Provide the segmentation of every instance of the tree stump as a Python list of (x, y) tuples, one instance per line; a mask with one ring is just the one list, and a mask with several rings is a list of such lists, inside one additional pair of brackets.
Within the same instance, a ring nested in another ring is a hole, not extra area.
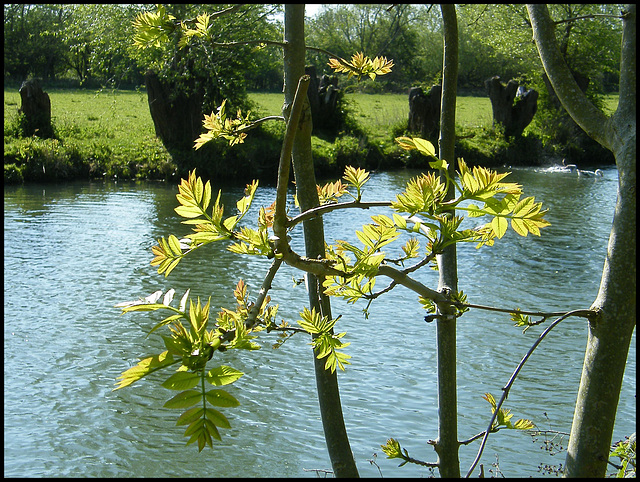
[(518, 82), (511, 79), (505, 87), (501, 82), (499, 76), (495, 76), (485, 81), (485, 86), (492, 104), (494, 126), (498, 123), (503, 125), (506, 139), (513, 136), (521, 136), (524, 130), (532, 120), (537, 110), (537, 106), (538, 92), (532, 89), (527, 90), (523, 87), (518, 85)]
[(421, 87), (412, 87), (409, 92), (409, 110), (408, 131), (417, 133), (423, 138), (430, 141), (436, 145), (438, 140), (440, 124), (441, 100), (442, 89), (440, 85), (433, 85), (426, 95), (423, 91)]
[(342, 126), (343, 121), (341, 113), (338, 110), (338, 103), (340, 92), (338, 85), (338, 78), (335, 76), (324, 75), (318, 80), (315, 66), (305, 66), (305, 74), (310, 75), (310, 83), (307, 94), (311, 109), (313, 125), (313, 129), (337, 132)]
[(21, 98), (21, 105), (19, 112), (24, 114), (25, 118), (25, 123), (23, 129), (23, 136), (29, 136), (36, 135), (42, 138), (53, 138), (53, 130), (51, 122), (51, 102), (48, 94), (42, 90), (37, 79), (29, 79), (22, 84), (19, 90)]
[(187, 151), (192, 149), (195, 141), (199, 136), (202, 129), (203, 114), (202, 109), (202, 94), (198, 93), (187, 96), (183, 93), (173, 97), (169, 96), (172, 91), (171, 86), (162, 83), (155, 72), (150, 70), (145, 73), (145, 83), (151, 116), (154, 123), (155, 132), (169, 152), (177, 150)]

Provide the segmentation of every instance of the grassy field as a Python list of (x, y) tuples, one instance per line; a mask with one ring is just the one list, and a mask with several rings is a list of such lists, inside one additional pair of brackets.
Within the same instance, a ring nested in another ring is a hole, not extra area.
[[(389, 129), (408, 120), (409, 109), (408, 96), (404, 94), (373, 94), (351, 93), (345, 96), (348, 108), (352, 110), (355, 116), (355, 120), (362, 126), (364, 130), (375, 137), (381, 137), (388, 136)], [(465, 127), (490, 126), (492, 122), (491, 105), (489, 99), (485, 97), (459, 97), (457, 104), (457, 114), (458, 124)], [(265, 112), (276, 113), (280, 111), (283, 100), (282, 94), (276, 93), (251, 93), (250, 98)]]
[[(52, 107), (52, 118), (57, 139), (20, 138), (17, 134), (17, 111), (20, 104), (18, 89), (4, 89), (4, 122), (5, 142), (4, 146), (5, 176), (15, 176), (11, 180), (19, 182), (23, 178), (33, 180), (46, 180), (95, 177), (144, 178), (166, 178), (175, 171), (176, 166), (160, 141), (156, 139), (145, 92), (108, 90), (68, 90), (48, 89)], [(408, 118), (408, 96), (403, 94), (369, 94), (351, 93), (346, 95), (347, 108), (352, 111), (352, 116), (367, 134), (369, 143), (393, 147), (393, 133), (403, 130)], [(478, 129), (487, 131), (492, 122), (491, 104), (487, 97), (459, 97), (457, 104), (457, 125), (463, 129)], [(362, 147), (356, 138), (333, 144), (314, 137), (314, 157), (327, 158), (330, 165), (339, 156), (361, 156)], [(284, 101), (282, 93), (252, 93), (248, 96), (256, 104), (255, 115), (278, 114)], [(618, 102), (617, 94), (605, 97), (607, 111), (613, 112)]]
[[(373, 94), (349, 93), (344, 96), (349, 107), (354, 111), (356, 120), (369, 133), (377, 137), (388, 136), (389, 129), (408, 120), (409, 109), (408, 94)], [(488, 97), (480, 97), (462, 96), (457, 98), (456, 109), (456, 123), (463, 128), (488, 127), (492, 126), (492, 110), (491, 103)], [(251, 93), (250, 98), (267, 113), (279, 113), (283, 102), (283, 95), (279, 93)], [(618, 103), (618, 95), (610, 95), (605, 97), (605, 105), (610, 114), (614, 111)]]
[(95, 176), (153, 177), (150, 170), (171, 169), (170, 156), (156, 137), (145, 92), (109, 90), (66, 90), (46, 89), (51, 101), (52, 119), (57, 140), (22, 139), (15, 136), (17, 111), (21, 103), (17, 89), (4, 89), (5, 163), (12, 160), (27, 166), (35, 158), (48, 159), (56, 165), (39, 167), (46, 172), (46, 168), (61, 169), (68, 173), (81, 163), (88, 164), (89, 174)]
[[(138, 143), (155, 135), (145, 92), (106, 90), (98, 91), (76, 90), (46, 90), (51, 100), (52, 110), (52, 120), (61, 135), (73, 137), (73, 133), (84, 132), (77, 138), (89, 139), (106, 137), (111, 140), (110, 144), (115, 147), (119, 145)], [(20, 105), (20, 96), (17, 90), (4, 90), (4, 111), (5, 121), (17, 115), (17, 110)]]

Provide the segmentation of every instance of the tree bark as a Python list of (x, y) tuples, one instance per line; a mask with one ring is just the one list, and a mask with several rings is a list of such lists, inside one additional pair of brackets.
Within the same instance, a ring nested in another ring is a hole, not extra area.
[(409, 90), (409, 113), (408, 130), (419, 134), (421, 138), (426, 139), (436, 144), (440, 128), (441, 102), (442, 87), (434, 84), (426, 95), (420, 87), (414, 87)]
[(537, 106), (538, 92), (532, 89), (528, 90), (521, 89), (516, 80), (510, 80), (505, 87), (500, 81), (500, 77), (495, 76), (490, 79), (486, 80), (484, 84), (492, 104), (493, 120), (494, 127), (496, 123), (503, 124), (505, 137), (521, 136), (525, 128), (529, 125), (537, 111)]
[[(457, 436), (456, 325), (456, 317), (439, 317), (437, 323), (438, 419), (438, 436), (435, 447), (439, 460), (439, 470), (441, 477), (460, 478), (459, 445)], [(458, 32), (455, 5), (451, 4), (441, 4), (444, 32), (444, 49), (442, 99), (439, 145), (439, 158), (449, 162), (449, 176), (455, 177), (455, 118), (458, 66)], [(442, 254), (437, 256), (439, 272), (439, 291), (457, 291), (457, 260), (456, 245), (447, 246)], [(439, 307), (441, 314), (448, 315), (455, 313), (455, 307), (443, 305)], [(456, 195), (451, 185), (446, 199), (451, 199)]]
[(560, 100), (573, 119), (589, 135), (614, 154), (619, 175), (616, 207), (599, 292), (591, 308), (597, 311), (597, 316), (590, 320), (586, 352), (567, 453), (564, 475), (568, 477), (605, 477), (607, 463), (622, 382), (632, 335), (636, 321), (636, 37), (636, 5), (628, 5), (623, 16), (623, 36), (621, 48), (621, 74), (619, 107), (611, 117), (607, 117), (588, 101), (573, 78), (557, 47), (553, 24), (546, 5), (528, 5), (535, 41), (545, 70)]
[(21, 98), (21, 107), (18, 112), (24, 113), (26, 120), (25, 129), (23, 133), (24, 136), (30, 136), (35, 135), (42, 138), (53, 138), (53, 130), (51, 122), (51, 105), (49, 95), (43, 91), (37, 79), (29, 79), (22, 84), (19, 90)]
[(177, 150), (189, 151), (193, 150), (193, 142), (199, 135), (201, 131), (203, 114), (202, 109), (202, 94), (187, 95), (180, 93), (176, 99), (171, 99), (171, 86), (164, 84), (152, 70), (145, 72), (145, 83), (150, 111), (154, 125), (156, 136), (160, 138), (167, 150), (172, 153)]
[(338, 118), (338, 99), (340, 92), (338, 85), (338, 80), (336, 76), (329, 76), (325, 74), (318, 80), (315, 66), (305, 66), (305, 73), (310, 76), (311, 80), (308, 93), (308, 97), (311, 109), (313, 127), (314, 131), (321, 130), (337, 133), (341, 127), (341, 119)]
[[(348, 439), (342, 412), (337, 379), (337, 373), (324, 369), (325, 360), (318, 360), (314, 354), (314, 363), (319, 403), (325, 438), (335, 477), (359, 477)], [(285, 4), (285, 37), (284, 68), (285, 76), (284, 83), (285, 97), (284, 116), (288, 118), (298, 81), (304, 73), (305, 45), (304, 30), (304, 4)], [(308, 103), (299, 124), (293, 147), (292, 160), (295, 176), (297, 197), (302, 211), (315, 207), (319, 205), (311, 146), (312, 117)], [(321, 217), (303, 222), (306, 256), (312, 258), (325, 257), (325, 247), (323, 221)], [(330, 302), (322, 289), (322, 279), (307, 272), (310, 307), (326, 316), (331, 317)]]

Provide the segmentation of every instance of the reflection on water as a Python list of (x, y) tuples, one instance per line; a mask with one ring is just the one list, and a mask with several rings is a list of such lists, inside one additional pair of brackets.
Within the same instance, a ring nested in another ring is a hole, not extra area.
[[(224, 362), (246, 373), (230, 390), (242, 405), (225, 410), (233, 429), (221, 431), (222, 441), (199, 454), (193, 447), (184, 448), (183, 427), (175, 427), (176, 411), (162, 408), (170, 393), (148, 382), (112, 393), (115, 378), (140, 356), (162, 348), (161, 339), (144, 335), (159, 319), (147, 314), (120, 315), (113, 304), (172, 287), (180, 294), (188, 288), (217, 307), (233, 303), (232, 288), (241, 276), (255, 293), (269, 265), (268, 260), (241, 258), (215, 245), (184, 260), (167, 280), (150, 266), (150, 248), (160, 236), (188, 232), (174, 213), (176, 186), (151, 183), (72, 183), (60, 185), (5, 187), (4, 312), (5, 476), (182, 477), (208, 475), (246, 477), (316, 476), (302, 469), (330, 469), (315, 393), (311, 350), (307, 339), (296, 335), (277, 350), (270, 349), (276, 335), (261, 335), (262, 351), (225, 354)], [(360, 313), (363, 306), (334, 302), (333, 315), (342, 314), (339, 329), (346, 332), (352, 364), (339, 377), (348, 432), (361, 475), (379, 477), (378, 469), (368, 461), (375, 452), (384, 476), (427, 476), (427, 470), (386, 460), (379, 447), (390, 437), (397, 438), (416, 459), (436, 460), (428, 441), (437, 436), (435, 325), (425, 323), (415, 295), (402, 287), (372, 305), (368, 320)], [(603, 178), (590, 179), (539, 170), (515, 169), (511, 176), (548, 208), (550, 225), (540, 237), (522, 238), (510, 232), (492, 248), (459, 247), (459, 286), (474, 303), (551, 310), (588, 307), (597, 293), (616, 196), (616, 170), (605, 170)], [(458, 331), (460, 438), (467, 438), (483, 430), (491, 412), (482, 396), (487, 391), (497, 396), (513, 369), (541, 331), (533, 328), (523, 335), (504, 316), (473, 311), (460, 318)], [(518, 418), (528, 418), (557, 430), (569, 431), (585, 347), (586, 325), (581, 319), (568, 319), (552, 332), (524, 369), (509, 396), (508, 405)], [(561, 463), (564, 457), (549, 458), (527, 434), (502, 432), (490, 438), (483, 463), (490, 465), (499, 453), (500, 469), (508, 476), (536, 476), (539, 463)], [(297, 272), (284, 267), (273, 282), (272, 298), (280, 304), (279, 316), (294, 324), (305, 295), (303, 286), (293, 287)], [(635, 430), (635, 338), (634, 334), (614, 437), (616, 441)], [(390, 199), (416, 171), (374, 174), (363, 200)], [(326, 233), (337, 239), (353, 239), (353, 229), (375, 213), (350, 211), (325, 216)], [(462, 469), (466, 469), (474, 458), (477, 445), (461, 449)], [(255, 205), (271, 205), (273, 188), (260, 189)], [(430, 286), (437, 286), (437, 273), (426, 269), (416, 277)], [(232, 188), (223, 200), (231, 207), (242, 190)]]

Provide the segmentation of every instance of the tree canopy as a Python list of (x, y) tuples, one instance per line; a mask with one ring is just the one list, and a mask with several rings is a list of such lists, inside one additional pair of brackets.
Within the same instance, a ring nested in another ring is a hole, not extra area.
[[(175, 69), (185, 75), (188, 68), (214, 69), (229, 85), (241, 81), (248, 89), (279, 91), (282, 87), (282, 70), (278, 63), (280, 53), (277, 49), (260, 47), (234, 48), (233, 52), (220, 50), (206, 51), (196, 41), (190, 52), (178, 55), (169, 43), (153, 53), (135, 48), (132, 43), (133, 22), (137, 14), (148, 9), (136, 4), (44, 4), (30, 5), (9, 4), (4, 6), (4, 78), (21, 82), (30, 76), (50, 81), (69, 78), (82, 82), (112, 83), (117, 86), (134, 86), (142, 83), (145, 70), (150, 66)], [(415, 85), (429, 86), (439, 79), (442, 62), (442, 28), (439, 10), (429, 5), (398, 5), (392, 8), (384, 4), (337, 4), (324, 6), (306, 25), (307, 43), (346, 58), (358, 50), (394, 59), (396, 67), (388, 77), (375, 84), (376, 88), (401, 92)], [(460, 62), (459, 83), (461, 91), (483, 91), (483, 81), (494, 76), (530, 79), (542, 73), (532, 39), (531, 26), (524, 5), (496, 4), (469, 4), (459, 7)], [(616, 91), (619, 74), (620, 4), (554, 4), (549, 7), (556, 22), (556, 36), (569, 67), (588, 77), (596, 91), (607, 92)], [(242, 37), (269, 40), (278, 39), (279, 5), (250, 4), (242, 7), (239, 15), (222, 29), (212, 33), (220, 39)], [(209, 12), (222, 6), (168, 4), (164, 7), (177, 18)], [(316, 66), (319, 75), (330, 72), (324, 55), (310, 50), (305, 61)], [(206, 59), (197, 62), (188, 58)]]

